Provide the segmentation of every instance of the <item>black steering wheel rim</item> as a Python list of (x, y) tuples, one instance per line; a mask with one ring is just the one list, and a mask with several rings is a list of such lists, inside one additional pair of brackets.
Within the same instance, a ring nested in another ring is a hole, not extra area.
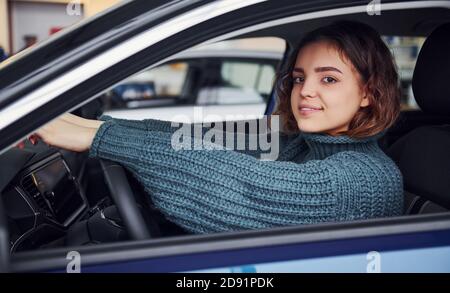
[(133, 193), (128, 181), (125, 171), (121, 165), (115, 162), (104, 159), (100, 159), (100, 163), (105, 177), (106, 183), (109, 189), (112, 198), (116, 206), (129, 235), (134, 240), (139, 240), (150, 239), (151, 237), (145, 221), (139, 209)]

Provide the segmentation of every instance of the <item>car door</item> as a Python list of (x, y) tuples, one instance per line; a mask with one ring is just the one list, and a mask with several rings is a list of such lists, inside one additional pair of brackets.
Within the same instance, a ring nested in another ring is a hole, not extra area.
[[(88, 247), (70, 247), (26, 252), (13, 255), (11, 259), (3, 258), (1, 266), (15, 272), (36, 271), (70, 271), (73, 261), (79, 261), (82, 272), (111, 272), (126, 271), (133, 272), (200, 271), (299, 271), (303, 270), (326, 271), (407, 271), (414, 270), (433, 271), (450, 271), (448, 259), (450, 248), (450, 214), (439, 214), (370, 220), (347, 223), (335, 223), (254, 231), (233, 232), (210, 235), (193, 235), (174, 238), (96, 245)], [(44, 70), (49, 63), (56, 62), (57, 58), (45, 61), (41, 58), (35, 70), (24, 64), (34, 56), (45, 55), (43, 49), (59, 42), (51, 42), (0, 71), (2, 77), (15, 70), (19, 82), (28, 77), (34, 77), (23, 84), (18, 83), (10, 78), (2, 82), (0, 101), (1, 120), (0, 127), (1, 142), (0, 147), (3, 150), (45, 122), (96, 97), (113, 84), (150, 65), (161, 63), (170, 55), (204, 41), (211, 41), (247, 33), (253, 29), (278, 25), (281, 19), (287, 22), (290, 17), (297, 15), (300, 20), (359, 12), (365, 14), (366, 4), (347, 2), (314, 2), (283, 1), (283, 6), (277, 1), (199, 1), (191, 5), (171, 6), (154, 8), (151, 21), (143, 19), (149, 16), (128, 10), (128, 14), (138, 18), (139, 29), (119, 26), (124, 29), (122, 43), (116, 44), (106, 43), (89, 53), (77, 55), (76, 48), (69, 52), (60, 52), (61, 58), (73, 54), (72, 60), (84, 61), (82, 66), (76, 66), (69, 62), (48, 72)], [(120, 9), (101, 17), (98, 21), (103, 21), (120, 13)], [(69, 33), (62, 38), (83, 38), (83, 32), (74, 30), (82, 36)], [(7, 233), (2, 233), (0, 237), (2, 248), (6, 245)], [(2, 231), (6, 231), (6, 223), (0, 222)], [(400, 7), (385, 5), (386, 9)], [(135, 1), (145, 6), (144, 1)]]
[(356, 223), (314, 225), (310, 227), (299, 227), (199, 236), (187, 236), (179, 238), (89, 246), (24, 252), (13, 255), (9, 264), (4, 263), (2, 267), (9, 267), (10, 271), (19, 272), (45, 271), (50, 272), (73, 272), (74, 265), (82, 272), (359, 272), (363, 273), (392, 272), (449, 272), (450, 238), (448, 215), (428, 216), (367, 221)]

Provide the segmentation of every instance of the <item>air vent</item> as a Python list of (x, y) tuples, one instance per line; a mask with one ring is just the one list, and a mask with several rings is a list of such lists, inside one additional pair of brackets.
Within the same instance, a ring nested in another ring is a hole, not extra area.
[(36, 203), (44, 212), (46, 216), (51, 217), (53, 216), (49, 207), (46, 201), (43, 196), (37, 188), (35, 184), (31, 175), (27, 175), (29, 176), (24, 177), (22, 181), (22, 186), (25, 192), (32, 198), (33, 198)]

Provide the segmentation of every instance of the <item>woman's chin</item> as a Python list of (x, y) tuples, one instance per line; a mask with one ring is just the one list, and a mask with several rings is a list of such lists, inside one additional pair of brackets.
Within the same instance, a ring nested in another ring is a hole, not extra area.
[(312, 133), (316, 133), (324, 131), (323, 130), (323, 129), (316, 126), (310, 125), (306, 125), (303, 123), (298, 123), (298, 128), (300, 132)]

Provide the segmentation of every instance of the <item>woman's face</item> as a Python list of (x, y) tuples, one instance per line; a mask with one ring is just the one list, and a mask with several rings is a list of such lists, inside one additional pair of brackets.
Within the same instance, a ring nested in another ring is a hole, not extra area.
[(353, 67), (348, 59), (343, 60), (339, 53), (333, 46), (326, 42), (316, 42), (303, 47), (298, 54), (292, 75), (293, 79), (293, 88), (291, 94), (291, 104), (293, 113), (300, 131), (315, 133), (326, 133), (331, 135), (335, 135), (339, 132), (348, 130), (349, 124), (352, 119), (360, 107), (368, 107), (369, 101), (362, 89), (358, 72)]

